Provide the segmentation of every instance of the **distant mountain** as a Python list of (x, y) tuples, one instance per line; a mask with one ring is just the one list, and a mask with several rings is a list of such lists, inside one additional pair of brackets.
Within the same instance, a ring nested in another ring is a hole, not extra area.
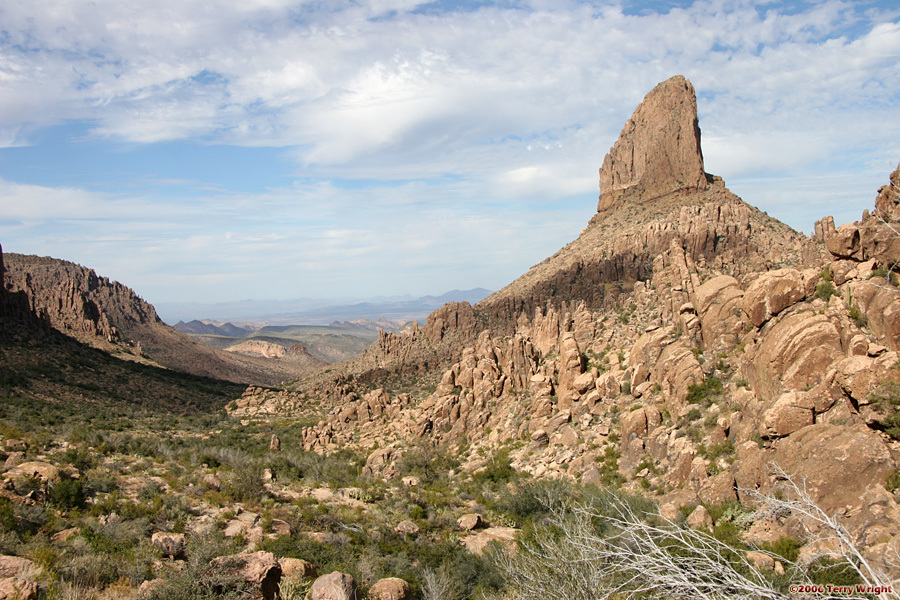
[(255, 331), (251, 328), (247, 327), (239, 327), (229, 322), (219, 325), (207, 321), (193, 320), (189, 322), (180, 321), (172, 327), (184, 333), (202, 335), (215, 335), (219, 336), (241, 338), (246, 336)]
[(468, 290), (454, 290), (438, 296), (427, 295), (413, 300), (403, 297), (381, 298), (355, 303), (348, 303), (338, 300), (326, 301), (310, 299), (247, 301), (219, 304), (176, 303), (159, 303), (158, 307), (165, 319), (187, 321), (199, 319), (207, 320), (252, 322), (271, 325), (327, 325), (335, 321), (352, 322), (362, 320), (375, 321), (382, 320), (406, 322), (417, 320), (423, 321), (434, 309), (448, 302), (468, 302), (474, 304), (491, 295), (492, 291), (481, 288)]

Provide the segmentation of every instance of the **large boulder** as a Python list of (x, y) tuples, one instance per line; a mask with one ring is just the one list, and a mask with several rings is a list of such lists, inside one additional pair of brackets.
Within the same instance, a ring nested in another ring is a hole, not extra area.
[(151, 537), (151, 544), (158, 549), (165, 556), (171, 558), (179, 558), (184, 554), (186, 543), (184, 534), (164, 532), (154, 532)]
[(253, 553), (240, 554), (216, 558), (210, 563), (210, 570), (227, 573), (242, 580), (251, 585), (257, 598), (264, 600), (275, 600), (279, 593), (279, 585), (282, 575), (281, 565), (272, 553), (261, 551)]
[(773, 319), (761, 329), (755, 344), (747, 349), (743, 358), (743, 371), (758, 396), (769, 399), (779, 396), (784, 390), (799, 390), (810, 389), (822, 380), (833, 362), (843, 357), (840, 330), (829, 317), (807, 310), (801, 310)]
[(6, 474), (7, 479), (12, 481), (17, 491), (25, 491), (32, 485), (31, 482), (35, 483), (41, 491), (45, 491), (51, 486), (57, 483), (61, 480), (61, 474), (59, 469), (49, 463), (41, 461), (24, 462), (10, 469)]
[(807, 492), (820, 507), (830, 514), (839, 509), (851, 512), (861, 507), (861, 499), (869, 485), (883, 483), (887, 475), (895, 470), (896, 466), (889, 450), (879, 434), (863, 426), (844, 426), (822, 423), (805, 427), (778, 442), (773, 461), (787, 473), (804, 479)]
[(737, 342), (742, 331), (741, 310), (744, 293), (736, 278), (725, 275), (721, 275), (709, 279), (696, 289), (693, 302), (701, 325), (701, 333), (704, 349), (717, 352), (730, 350)]
[(0, 580), (0, 600), (38, 600), (40, 591), (39, 587), (33, 582), (16, 577), (2, 577)]
[(360, 600), (357, 584), (351, 575), (335, 571), (329, 574), (318, 577), (313, 584), (307, 595), (307, 600)]
[(314, 578), (318, 576), (316, 567), (311, 563), (305, 560), (296, 558), (280, 558), (279, 561), (281, 565), (283, 578), (288, 579), (297, 579)]
[(22, 557), (4, 555), (0, 555), (0, 577), (17, 577), (27, 579), (32, 579), (38, 570), (37, 565), (32, 561), (26, 558)]
[(814, 424), (814, 416), (815, 400), (806, 391), (793, 391), (782, 394), (765, 409), (759, 431), (760, 435), (765, 438), (774, 438), (786, 436), (806, 426)]
[(830, 253), (836, 257), (845, 258), (857, 257), (859, 253), (861, 245), (860, 231), (856, 225), (848, 223), (840, 226), (826, 238), (826, 246)]
[(410, 585), (404, 580), (395, 577), (381, 579), (371, 586), (368, 593), (369, 600), (412, 600), (413, 597)]
[(754, 326), (759, 327), (786, 308), (795, 304), (805, 298), (805, 284), (802, 274), (797, 269), (779, 269), (763, 274), (750, 284), (744, 293), (742, 307), (748, 318)]

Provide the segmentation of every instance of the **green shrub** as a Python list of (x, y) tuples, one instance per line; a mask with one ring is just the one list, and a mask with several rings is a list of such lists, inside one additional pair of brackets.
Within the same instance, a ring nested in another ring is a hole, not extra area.
[(699, 384), (693, 384), (689, 386), (686, 401), (692, 404), (700, 404), (705, 407), (720, 399), (724, 396), (724, 387), (722, 381), (715, 377), (710, 376), (705, 379), (705, 381)]
[(836, 293), (836, 289), (834, 285), (829, 279), (825, 281), (821, 282), (817, 285), (815, 295), (818, 298), (828, 302), (832, 296)]
[(890, 492), (896, 492), (900, 487), (900, 470), (895, 469), (895, 470), (888, 474), (885, 479), (885, 488)]
[(51, 487), (49, 491), (48, 498), (49, 502), (58, 509), (65, 511), (76, 509), (83, 508), (86, 500), (83, 481), (79, 479), (63, 479)]
[(869, 394), (868, 400), (875, 408), (881, 412), (886, 413), (885, 417), (877, 421), (877, 424), (891, 437), (896, 440), (900, 440), (900, 382), (892, 381), (885, 381), (876, 390)]
[(481, 483), (490, 482), (504, 484), (509, 482), (516, 478), (518, 474), (512, 466), (508, 449), (503, 449), (492, 456), (490, 461), (485, 469), (474, 474), (473, 478), (476, 483)]

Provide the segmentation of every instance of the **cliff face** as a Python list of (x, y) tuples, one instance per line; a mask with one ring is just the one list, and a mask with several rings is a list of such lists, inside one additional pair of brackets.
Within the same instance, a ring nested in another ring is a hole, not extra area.
[(93, 270), (67, 261), (46, 257), (5, 254), (4, 290), (8, 298), (14, 298), (40, 321), (89, 345), (141, 362), (160, 365), (183, 372), (237, 382), (271, 385), (302, 376), (322, 366), (321, 361), (295, 353), (279, 361), (225, 352), (205, 345), (163, 323), (152, 306), (126, 286), (97, 275)]
[(125, 342), (129, 331), (142, 324), (162, 324), (152, 306), (136, 295), (130, 288), (104, 277), (100, 277), (92, 270), (67, 261), (43, 257), (7, 254), (5, 284), (9, 289), (25, 293), (28, 297), (32, 310), (50, 322), (54, 328), (82, 339), (103, 338), (112, 343)]
[[(480, 468), (502, 448), (508, 449), (514, 468), (539, 476), (565, 477), (587, 483), (624, 482), (626, 488), (654, 496), (665, 516), (676, 519), (680, 507), (747, 500), (747, 490), (771, 491), (778, 482), (771, 463), (806, 479), (811, 497), (829, 512), (843, 510), (848, 528), (867, 549), (867, 558), (888, 569), (892, 549), (900, 546), (900, 504), (884, 481), (898, 470), (900, 434), (892, 425), (900, 398), (900, 291), (890, 278), (898, 259), (895, 187), (881, 188), (876, 214), (837, 229), (829, 218), (817, 224), (817, 239), (808, 239), (731, 195), (720, 179), (703, 174), (693, 90), (682, 77), (658, 85), (634, 114), (602, 167), (600, 208), (579, 238), (477, 306), (446, 306), (431, 316), (425, 329), (385, 337), (360, 360), (344, 365), (345, 376), (329, 385), (318, 380), (318, 390), (329, 390), (330, 411), (320, 423), (303, 431), (305, 448), (323, 453), (351, 447), (369, 453), (368, 472), (387, 478), (397, 475), (396, 460), (410, 445), (426, 440), (460, 450), (466, 472)], [(792, 534), (796, 520), (754, 524), (744, 535), (756, 544)], [(403, 369), (415, 365), (416, 378), (434, 383), (434, 389), (398, 394), (387, 392)], [(247, 417), (277, 409), (265, 397), (248, 394), (234, 410)]]
[(707, 176), (704, 170), (695, 92), (691, 83), (679, 75), (658, 84), (644, 99), (623, 128), (617, 141), (605, 157), (600, 172), (599, 180), (601, 192), (598, 204), (598, 213), (604, 213), (616, 207), (627, 190), (632, 197), (651, 199), (682, 190), (705, 190), (708, 186)]

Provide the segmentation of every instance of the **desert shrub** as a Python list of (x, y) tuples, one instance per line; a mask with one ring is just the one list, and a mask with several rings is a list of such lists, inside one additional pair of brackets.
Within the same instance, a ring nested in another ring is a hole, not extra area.
[(559, 479), (547, 479), (545, 480), (530, 480), (517, 486), (513, 493), (503, 495), (495, 506), (497, 510), (515, 519), (518, 524), (534, 520), (547, 515), (556, 507), (563, 505), (570, 500), (574, 493), (571, 484)]
[(802, 543), (797, 538), (789, 536), (782, 536), (775, 541), (762, 545), (761, 549), (782, 558), (789, 563), (793, 563), (797, 561)]
[(896, 469), (888, 474), (885, 479), (885, 487), (888, 491), (893, 493), (900, 489), (900, 470)]
[(222, 487), (222, 492), (233, 501), (248, 501), (259, 500), (265, 491), (263, 480), (263, 466), (256, 460), (249, 459), (239, 466), (235, 466), (227, 476)]
[(891, 437), (896, 440), (900, 440), (900, 382), (892, 381), (887, 381), (880, 384), (876, 390), (869, 394), (868, 401), (877, 409), (886, 415), (877, 421), (878, 426), (882, 429)]
[(91, 588), (104, 588), (120, 578), (116, 558), (106, 554), (88, 553), (74, 555), (56, 568), (60, 576), (65, 582), (76, 585)]
[(459, 462), (452, 458), (444, 446), (436, 446), (426, 441), (421, 441), (405, 451), (396, 462), (397, 469), (403, 475), (414, 475), (420, 477), (423, 483), (431, 483), (446, 478), (447, 472), (459, 466)]
[(816, 288), (815, 295), (818, 298), (828, 302), (832, 296), (836, 293), (836, 289), (832, 281), (828, 280), (819, 283)]
[(722, 398), (724, 394), (724, 386), (720, 379), (711, 376), (706, 378), (702, 383), (689, 385), (686, 402), (693, 404), (699, 404), (705, 407), (708, 406)]
[(619, 459), (621, 455), (614, 446), (610, 445), (605, 448), (602, 456), (597, 456), (597, 460), (603, 485), (617, 487), (625, 482), (625, 478), (619, 473), (618, 468)]
[(727, 439), (722, 442), (713, 445), (707, 448), (701, 444), (698, 448), (698, 454), (702, 457), (714, 461), (720, 457), (730, 455), (734, 453), (735, 449), (734, 441), (730, 439)]
[(79, 479), (63, 479), (50, 488), (48, 495), (49, 502), (55, 507), (64, 511), (83, 508), (85, 504), (86, 498), (83, 481)]
[(482, 484), (488, 482), (499, 484), (505, 484), (515, 479), (519, 475), (512, 466), (508, 449), (502, 449), (491, 457), (489, 462), (484, 469), (474, 474), (473, 478), (476, 484)]

